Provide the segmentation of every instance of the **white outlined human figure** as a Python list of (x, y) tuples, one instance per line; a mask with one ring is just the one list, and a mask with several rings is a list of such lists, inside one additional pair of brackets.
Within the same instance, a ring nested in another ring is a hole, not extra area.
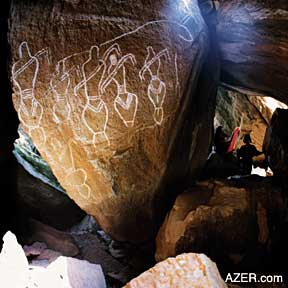
[(82, 68), (83, 79), (74, 89), (74, 94), (77, 94), (77, 91), (84, 85), (84, 91), (86, 102), (82, 112), (81, 118), (83, 123), (92, 135), (91, 143), (95, 146), (103, 142), (109, 145), (110, 143), (109, 139), (106, 133), (106, 131), (108, 120), (108, 109), (106, 104), (101, 97), (99, 87), (101, 80), (106, 69), (106, 65), (99, 57), (99, 50), (97, 46), (92, 46), (90, 50), (89, 57), (87, 61), (83, 63)]
[(67, 174), (65, 178), (65, 182), (67, 186), (73, 186), (77, 191), (81, 197), (87, 200), (90, 198), (91, 194), (91, 189), (89, 185), (87, 183), (87, 172), (82, 168), (76, 168), (75, 161), (73, 154), (73, 143), (77, 148), (77, 143), (75, 143), (73, 139), (69, 141), (68, 142), (67, 146), (68, 160), (66, 164), (67, 165), (68, 163), (68, 167), (64, 170)]
[(78, 157), (79, 152), (76, 155), (77, 147), (79, 145), (73, 138), (69, 138), (68, 143), (64, 142), (64, 137), (62, 140), (60, 134), (59, 136), (60, 140), (54, 137), (48, 137), (44, 151), (44, 153), (48, 160), (50, 164), (53, 163), (53, 171), (59, 173), (64, 174), (63, 180), (64, 188), (67, 186), (71, 186), (81, 197), (85, 199), (89, 199), (91, 194), (91, 189), (87, 182), (87, 172), (82, 168), (78, 168), (75, 162), (75, 157)]
[[(106, 88), (113, 82), (114, 82), (117, 88), (117, 94), (114, 100), (114, 108), (126, 127), (133, 127), (134, 125), (136, 115), (138, 107), (138, 99), (137, 95), (127, 91), (126, 76), (126, 72), (125, 63), (130, 60), (133, 65), (137, 63), (134, 55), (130, 53), (123, 56), (124, 57), (119, 57), (119, 53), (115, 54), (113, 53), (109, 55), (109, 66), (107, 70), (108, 74), (107, 77), (104, 81), (101, 86), (101, 92), (105, 93)], [(120, 70), (122, 73), (122, 84), (116, 78), (116, 77)], [(119, 46), (116, 44), (118, 47), (118, 51), (120, 50)]]
[(52, 110), (53, 116), (53, 120), (58, 124), (70, 119), (71, 110), (71, 106), (67, 98), (68, 94), (68, 89), (70, 85), (70, 78), (69, 73), (65, 72), (65, 66), (63, 61), (61, 61), (57, 64), (56, 68), (56, 72), (53, 76), (50, 81), (50, 86), (55, 96), (55, 103), (53, 106)]
[[(154, 112), (153, 116), (154, 120), (157, 125), (161, 125), (163, 118), (163, 106), (166, 95), (166, 86), (165, 82), (160, 79), (161, 57), (165, 57), (167, 61), (170, 58), (168, 50), (166, 49), (161, 50), (157, 55), (154, 50), (151, 46), (147, 46), (147, 56), (145, 62), (143, 66), (139, 72), (139, 76), (142, 82), (145, 80), (145, 73), (148, 72), (151, 78), (147, 90), (147, 95), (150, 101), (154, 107)], [(157, 66), (156, 73), (152, 71), (151, 67), (153, 64)]]
[[(43, 114), (43, 108), (42, 106), (35, 97), (35, 87), (39, 70), (39, 61), (37, 57), (31, 55), (29, 47), (27, 42), (22, 42), (19, 47), (18, 54), (19, 52), (19, 59), (12, 67), (12, 79), (14, 84), (18, 91), (15, 93), (20, 96), (19, 103), (18, 114), (20, 120), (27, 129), (30, 135), (33, 129), (41, 129), (40, 124)], [(45, 138), (45, 134), (42, 130), (43, 137)]]

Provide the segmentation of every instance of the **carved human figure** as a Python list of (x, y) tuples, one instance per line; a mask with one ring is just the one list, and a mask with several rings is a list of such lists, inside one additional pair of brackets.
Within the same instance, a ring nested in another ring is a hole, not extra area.
[(56, 123), (59, 124), (65, 121), (70, 119), (71, 109), (71, 105), (70, 105), (67, 97), (68, 93), (68, 89), (70, 85), (70, 78), (69, 73), (65, 72), (64, 62), (60, 61), (57, 65), (56, 68), (56, 72), (53, 76), (50, 81), (50, 86), (55, 96), (55, 103), (52, 108), (53, 118)]
[(25, 125), (28, 130), (34, 129), (39, 127), (42, 118), (43, 112), (43, 108), (42, 106), (35, 97), (35, 86), (37, 79), (39, 68), (39, 61), (36, 57), (31, 55), (29, 47), (27, 42), (22, 42), (19, 47), (18, 54), (19, 52), (19, 59), (12, 67), (12, 79), (15, 86), (18, 91), (15, 93), (19, 95), (19, 104), (18, 113), (20, 121)]
[(75, 87), (76, 93), (83, 85), (86, 102), (81, 115), (83, 123), (92, 135), (91, 141), (90, 142), (94, 145), (106, 143), (110, 144), (106, 131), (108, 119), (108, 109), (106, 104), (101, 97), (101, 95), (99, 92), (99, 87), (103, 73), (105, 73), (106, 66), (104, 62), (99, 58), (99, 50), (97, 46), (92, 46), (90, 50), (89, 57), (88, 59), (82, 66), (83, 81)]
[(81, 168), (77, 168), (79, 169), (74, 169), (70, 171), (69, 172), (66, 177), (65, 180), (66, 185), (69, 186), (73, 186), (74, 189), (78, 192), (81, 197), (87, 200), (90, 198), (91, 194), (91, 189), (89, 185), (87, 183), (87, 174), (85, 170)]
[[(130, 127), (134, 126), (135, 119), (138, 107), (138, 99), (137, 95), (127, 91), (125, 63), (130, 60), (134, 66), (136, 64), (136, 60), (134, 55), (130, 53), (123, 56), (124, 57), (119, 57), (119, 54), (111, 54), (109, 57), (109, 65), (107, 70), (108, 74), (101, 87), (102, 94), (106, 89), (112, 82), (116, 85), (117, 89), (116, 96), (114, 100), (114, 108), (126, 127)], [(122, 81), (116, 80), (117, 74), (122, 71)]]
[[(54, 165), (53, 171), (59, 171), (57, 172), (65, 175), (63, 180), (64, 188), (68, 186), (78, 193), (81, 197), (85, 199), (89, 199), (91, 193), (91, 189), (87, 182), (87, 172), (82, 168), (77, 167), (76, 161), (77, 157), (76, 150), (79, 155), (79, 149), (76, 147), (80, 145), (71, 137), (66, 144), (62, 138), (60, 142), (57, 138), (52, 137), (48, 137), (46, 145), (44, 151), (45, 156), (49, 159), (49, 163)], [(59, 134), (58, 137), (62, 137)]]
[[(166, 94), (166, 86), (165, 82), (160, 79), (161, 57), (166, 57), (164, 58), (169, 59), (169, 54), (167, 49), (164, 49), (157, 54), (155, 53), (153, 48), (150, 45), (147, 49), (147, 56), (145, 62), (143, 66), (139, 72), (139, 76), (142, 81), (145, 80), (145, 73), (148, 72), (151, 78), (147, 89), (147, 95), (154, 108), (154, 112), (153, 116), (154, 120), (157, 125), (161, 125), (163, 118), (163, 105), (165, 100)], [(152, 65), (157, 68), (152, 72)]]
[(67, 162), (62, 164), (67, 165), (67, 167), (65, 170), (66, 173), (65, 182), (67, 186), (71, 186), (78, 192), (81, 197), (85, 199), (89, 199), (91, 195), (91, 189), (89, 185), (87, 183), (87, 172), (82, 168), (77, 168), (75, 163), (73, 146), (74, 144), (77, 148), (77, 144), (72, 138), (67, 144), (67, 157), (63, 158), (64, 159), (66, 158)]

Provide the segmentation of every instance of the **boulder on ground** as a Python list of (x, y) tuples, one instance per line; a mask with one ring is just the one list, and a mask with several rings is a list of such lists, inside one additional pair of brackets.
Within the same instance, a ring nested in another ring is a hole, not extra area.
[(252, 175), (240, 178), (236, 177), (229, 180), (209, 180), (198, 183), (177, 197), (173, 207), (159, 231), (156, 241), (156, 253), (155, 257), (157, 261), (186, 252), (204, 253), (216, 262), (221, 269), (228, 269), (234, 266), (255, 269), (267, 268), (261, 258), (264, 254), (269, 258), (270, 244), (276, 245), (279, 237), (279, 230), (283, 221), (284, 203), (280, 188), (276, 186), (272, 177), (263, 177)]
[(156, 260), (160, 261), (183, 252), (189, 252), (212, 253), (222, 253), (225, 246), (225, 251), (241, 250), (253, 236), (250, 231), (253, 226), (252, 215), (250, 210), (249, 195), (247, 190), (242, 188), (237, 188), (229, 186), (223, 182), (213, 180), (200, 183), (177, 197), (173, 207), (159, 231), (156, 242)]
[(157, 264), (153, 267), (128, 283), (124, 288), (189, 288), (193, 287), (218, 288), (227, 288), (227, 286), (221, 277), (215, 263), (210, 260), (205, 254), (199, 254), (190, 253), (178, 255), (176, 258), (169, 258), (164, 261)]

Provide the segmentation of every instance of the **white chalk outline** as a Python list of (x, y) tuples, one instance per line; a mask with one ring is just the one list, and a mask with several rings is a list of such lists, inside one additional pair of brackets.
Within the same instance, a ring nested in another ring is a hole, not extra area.
[[(101, 85), (100, 90), (101, 93), (105, 93), (106, 88), (113, 82), (116, 84), (117, 90), (117, 94), (114, 100), (114, 109), (117, 113), (123, 122), (126, 127), (133, 127), (138, 109), (138, 96), (135, 94), (127, 91), (125, 62), (126, 63), (129, 59), (134, 67), (136, 64), (136, 59), (133, 53), (128, 53), (120, 58), (119, 61), (116, 56), (114, 60), (112, 64), (112, 56), (115, 56), (114, 54), (111, 54), (109, 59), (110, 59), (111, 64), (108, 69), (108, 74), (106, 78)], [(132, 114), (132, 118), (127, 119), (128, 113), (125, 116), (125, 111), (119, 111), (118, 105), (125, 110), (130, 113), (129, 110), (133, 109), (133, 102), (134, 104), (134, 110)], [(118, 80), (115, 77), (119, 72), (122, 67), (123, 83), (120, 84)], [(119, 46), (117, 43), (113, 45), (115, 45), (118, 47), (118, 51), (117, 55), (121, 57), (121, 51)], [(124, 101), (120, 95), (125, 95), (126, 99)], [(106, 53), (105, 60), (110, 55)], [(112, 51), (111, 49), (108, 50)]]
[[(20, 106), (18, 110), (20, 120), (23, 124), (29, 128), (38, 128), (40, 123), (42, 119), (43, 112), (43, 108), (34, 95), (35, 86), (38, 73), (39, 69), (39, 61), (36, 56), (32, 56), (27, 42), (23, 42), (19, 45), (18, 52), (20, 59), (12, 65), (12, 79), (19, 92), (20, 96)], [(25, 71), (29, 66), (34, 63), (36, 65), (33, 77), (32, 79), (31, 88), (26, 89), (22, 90), (20, 83), (17, 81), (17, 77)], [(21, 109), (26, 116), (32, 113), (32, 117), (35, 117), (35, 110), (39, 105), (41, 111), (36, 125), (32, 125), (28, 123), (21, 117)], [(23, 52), (22, 50), (24, 46), (27, 51), (28, 55), (30, 59), (17, 70), (16, 71), (16, 67), (22, 60), (23, 56)], [(31, 99), (31, 107), (27, 108), (25, 102), (24, 104), (24, 99)], [(27, 110), (32, 108), (31, 113)]]
[[(92, 141), (95, 145), (95, 137), (98, 132), (94, 132), (85, 121), (85, 117), (83, 112), (89, 105), (90, 100), (99, 100), (100, 102), (95, 111), (97, 113), (106, 107), (105, 113), (106, 115), (104, 128), (103, 129), (109, 145), (110, 143), (106, 133), (108, 118), (108, 110), (106, 104), (100, 97), (113, 80), (117, 86), (117, 95), (114, 101), (114, 108), (126, 126), (134, 123), (135, 118), (138, 107), (138, 99), (137, 95), (127, 92), (126, 87), (126, 72), (124, 64), (124, 58), (130, 56), (133, 66), (133, 58), (136, 64), (135, 56), (131, 53), (124, 56), (118, 62), (116, 67), (108, 69), (106, 64), (108, 57), (112, 52), (120, 56), (121, 52), (119, 44), (115, 43), (106, 50), (101, 60), (99, 58), (99, 65), (94, 72), (98, 74), (100, 67), (105, 69), (98, 84), (98, 95), (94, 96), (88, 95), (86, 83), (94, 76), (92, 75), (85, 75), (84, 65), (91, 60), (91, 54), (93, 47), (97, 47), (99, 54), (99, 50), (98, 46), (91, 46), (89, 50), (75, 53), (63, 58), (57, 62), (56, 67), (62, 62), (64, 74), (62, 80), (66, 77), (70, 80), (69, 72), (75, 68), (79, 76), (84, 79), (74, 87), (74, 94), (77, 95), (77, 91), (84, 85), (85, 91), (86, 103), (83, 110), (81, 115), (83, 123), (94, 134)], [(47, 52), (47, 50), (43, 49), (39, 51), (33, 56), (31, 54), (27, 42), (22, 42), (19, 47), (19, 55), (22, 59), (22, 47), (27, 45), (28, 54), (31, 59), (15, 72), (16, 65), (20, 62), (20, 60), (15, 63), (12, 68), (12, 78), (15, 85), (18, 89), (20, 93), (20, 106), (23, 110), (21, 106), (23, 99), (27, 94), (32, 96), (36, 104), (39, 104), (42, 109), (40, 115), (40, 119), (37, 128), (39, 127), (42, 119), (43, 111), (43, 107), (34, 96), (35, 85), (39, 67), (39, 62), (37, 57)], [(173, 24), (179, 26), (183, 32), (178, 34), (179, 38), (186, 42), (190, 43), (194, 41), (191, 31), (184, 25), (192, 17), (187, 15), (182, 24), (175, 21), (165, 20), (158, 20), (147, 22), (133, 30), (118, 36), (99, 45), (99, 47), (112, 43), (124, 37), (135, 33), (147, 26), (150, 25), (165, 23)], [(70, 139), (67, 144), (68, 146), (72, 167), (64, 170), (68, 173), (66, 177), (80, 170), (84, 174), (83, 184), (77, 186), (78, 192), (83, 198), (88, 199), (91, 195), (91, 187), (86, 183), (88, 176), (84, 168), (76, 168), (75, 165)], [(32, 89), (22, 91), (20, 86), (16, 79), (19, 74), (32, 64), (35, 59), (36, 63), (36, 70), (32, 82)], [(117, 108), (116, 103), (128, 111), (134, 98), (136, 102), (136, 109), (133, 117), (133, 121), (126, 121)], [(87, 54), (89, 55), (88, 60), (81, 65), (72, 65), (70, 71), (66, 71), (65, 63), (72, 57)], [(122, 65), (122, 71), (125, 76), (122, 85), (114, 78), (120, 69)], [(179, 86), (177, 59), (177, 53), (175, 56), (176, 86)], [(128, 94), (126, 101), (123, 101), (119, 95), (124, 91)], [(56, 96), (56, 100), (60, 100), (54, 85), (50, 85), (52, 90)], [(88, 194), (81, 194), (81, 186), (88, 190)], [(18, 111), (20, 120), (30, 129), (32, 127), (26, 124), (23, 118), (21, 120), (19, 111)], [(166, 91), (166, 84), (157, 77), (161, 82), (162, 90), (165, 84), (165, 93)], [(151, 71), (149, 67), (142, 67), (146, 70)], [(56, 144), (51, 148), (58, 150)], [(160, 67), (158, 67), (156, 76), (158, 75)], [(143, 73), (143, 79), (139, 78), (144, 81), (145, 70)], [(145, 61), (147, 66), (149, 66), (149, 62)], [(60, 160), (63, 161), (64, 153)], [(154, 105), (155, 110), (163, 107), (158, 108)], [(153, 78), (152, 73), (150, 73), (151, 79)], [(50, 64), (50, 60), (48, 56), (49, 65)], [(160, 59), (157, 59), (160, 63), (161, 65)], [(43, 130), (45, 138), (45, 131)], [(40, 129), (44, 129), (41, 126)]]
[[(65, 72), (65, 65), (63, 61), (59, 61), (56, 66), (56, 73), (51, 77), (50, 82), (50, 86), (54, 94), (56, 99), (56, 103), (53, 105), (52, 109), (52, 113), (54, 121), (58, 124), (62, 124), (62, 120), (57, 116), (57, 111), (58, 109), (57, 104), (62, 101), (66, 104), (67, 110), (66, 117), (64, 116), (64, 121), (69, 120), (70, 120), (71, 110), (71, 106), (68, 99), (67, 94), (68, 96), (68, 91), (71, 82), (69, 73)], [(57, 87), (61, 82), (61, 84), (68, 79), (63, 95), (62, 95), (57, 91)], [(64, 115), (60, 113), (62, 117)], [(52, 83), (55, 81), (57, 83)]]
[[(151, 76), (150, 82), (147, 89), (147, 95), (150, 101), (153, 105), (154, 109), (153, 119), (157, 125), (161, 125), (164, 117), (163, 105), (165, 100), (166, 94), (166, 86), (165, 82), (161, 80), (159, 76), (161, 64), (161, 57), (163, 57), (170, 61), (170, 55), (168, 49), (166, 48), (162, 50), (156, 54), (152, 46), (148, 46), (146, 49), (147, 51), (147, 55), (143, 66), (139, 72), (139, 77), (143, 82), (145, 79), (145, 74), (147, 70)], [(157, 67), (157, 71), (155, 75), (151, 70), (150, 66), (156, 62), (158, 62)], [(158, 88), (155, 88), (153, 82), (155, 81), (159, 82)], [(155, 100), (156, 97), (156, 102)]]
[(190, 43), (194, 41), (194, 38), (190, 30), (185, 25), (175, 21), (168, 20), (162, 19), (164, 20), (159, 20), (151, 21), (147, 22), (133, 30), (122, 34), (112, 39), (107, 41), (100, 44), (99, 47), (109, 44), (126, 36), (129, 35), (133, 34), (137, 32), (143, 28), (149, 25), (164, 23), (167, 23), (174, 24), (182, 28), (188, 34), (188, 38), (186, 38), (183, 36), (179, 34), (178, 35), (183, 41), (188, 42)]
[[(81, 69), (83, 77), (82, 81), (74, 87), (74, 94), (77, 95), (77, 91), (84, 85), (84, 91), (86, 102), (81, 115), (82, 121), (86, 128), (93, 134), (91, 141), (86, 141), (87, 145), (92, 143), (95, 147), (97, 143), (96, 138), (100, 136), (101, 137), (103, 136), (106, 141), (110, 146), (110, 141), (106, 133), (107, 126), (109, 114), (108, 108), (105, 102), (103, 101), (99, 92), (99, 85), (101, 84), (101, 80), (97, 84), (98, 84), (97, 95), (93, 96), (89, 95), (87, 83), (98, 73), (103, 69), (101, 77), (102, 78), (106, 70), (106, 63), (99, 58), (99, 50), (98, 46), (91, 46), (88, 60), (83, 63)], [(104, 111), (105, 117), (103, 123), (103, 129), (100, 131), (94, 131), (92, 127), (89, 124), (86, 118), (85, 113), (89, 110), (95, 113), (99, 113)], [(85, 67), (93, 58), (93, 53), (97, 52), (96, 53), (97, 59), (99, 59), (96, 68), (86, 76)], [(99, 101), (97, 107), (91, 104), (92, 101)]]
[(175, 55), (174, 60), (175, 70), (176, 86), (176, 94), (179, 98), (180, 96), (180, 92), (181, 88), (179, 80), (178, 64), (178, 56), (176, 52)]
[[(42, 120), (44, 110), (43, 107), (35, 97), (34, 93), (35, 89), (35, 86), (39, 70), (39, 61), (37, 57), (47, 52), (47, 49), (43, 49), (39, 51), (33, 56), (32, 55), (29, 47), (27, 42), (23, 41), (19, 46), (18, 51), (19, 57), (20, 59), (13, 64), (12, 69), (12, 78), (13, 82), (17, 88), (20, 98), (18, 111), (18, 116), (21, 122), (28, 130), (29, 136), (33, 130), (39, 130), (43, 137), (43, 143), (37, 143), (43, 145), (46, 141), (46, 135), (44, 129), (40, 127), (40, 123)], [(36, 65), (33, 77), (32, 79), (31, 88), (29, 88), (22, 90), (20, 83), (17, 81), (17, 77), (25, 71), (29, 66), (34, 63)], [(22, 61), (23, 57), (23, 49), (25, 49), (30, 59), (17, 70), (16, 71), (16, 66)], [(33, 119), (36, 117), (38, 118), (35, 124), (28, 123), (30, 118), (29, 115), (30, 113)], [(27, 105), (25, 102), (28, 98), (31, 103), (31, 107), (27, 107)], [(35, 115), (38, 106), (40, 110), (40, 115)], [(23, 118), (21, 111), (27, 116)], [(26, 118), (29, 117), (27, 122)], [(32, 111), (28, 111), (29, 108)]]

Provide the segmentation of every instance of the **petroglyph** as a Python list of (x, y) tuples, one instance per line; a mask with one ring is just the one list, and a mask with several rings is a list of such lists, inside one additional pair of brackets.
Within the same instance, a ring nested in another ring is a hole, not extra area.
[(70, 79), (69, 75), (65, 70), (64, 62), (60, 61), (57, 65), (56, 67), (56, 71), (55, 75), (53, 75), (50, 81), (50, 86), (55, 96), (55, 100), (56, 102), (53, 106), (52, 110), (53, 116), (54, 121), (58, 124), (70, 119), (71, 110), (71, 106), (69, 102), (67, 97), (68, 95), (68, 89), (70, 85)]
[[(84, 152), (92, 153), (90, 144), (96, 149), (109, 146), (113, 134), (109, 134), (111, 115), (119, 117), (124, 128), (133, 127), (137, 118), (138, 112), (147, 96), (154, 109), (152, 117), (155, 124), (160, 126), (164, 118), (164, 110), (163, 106), (168, 93), (167, 89), (173, 90), (180, 98), (180, 89), (177, 52), (169, 48), (157, 46), (157, 50), (151, 45), (146, 48), (146, 59), (136, 60), (135, 51), (130, 51), (121, 47), (121, 42), (124, 37), (129, 37), (150, 26), (157, 27), (163, 24), (175, 25), (179, 38), (190, 45), (194, 39), (191, 32), (186, 25), (192, 15), (187, 15), (181, 23), (165, 20), (150, 21), (126, 33), (120, 35), (97, 46), (93, 45), (87, 50), (72, 54), (57, 61), (54, 69), (51, 65), (50, 53), (46, 47), (33, 54), (30, 50), (27, 42), (21, 42), (18, 51), (19, 60), (12, 67), (12, 78), (17, 98), (16, 104), (19, 118), (30, 136), (43, 144), (42, 149), (51, 164), (55, 165), (65, 175), (63, 183), (74, 188), (83, 199), (94, 201), (97, 197), (91, 193), (91, 188), (88, 184), (88, 174), (86, 170), (76, 166), (73, 147), (78, 145), (79, 140), (83, 145)], [(51, 74), (46, 91), (41, 95), (44, 99), (41, 103), (37, 99), (37, 83), (42, 72), (39, 74), (40, 57), (46, 55)], [(52, 117), (52, 121), (58, 126), (61, 140), (53, 139), (51, 132), (47, 138), (44, 129), (46, 121), (51, 121), (46, 117)], [(175, 77), (168, 88), (167, 79), (163, 72), (168, 66), (175, 70)], [(52, 107), (46, 107), (49, 112), (44, 115), (45, 96), (50, 98), (52, 94), (54, 101)], [(71, 134), (67, 140), (61, 131), (63, 125), (71, 126)], [(130, 82), (139, 81), (139, 86), (143, 90), (131, 91)], [(145, 51), (144, 46), (142, 56)], [(145, 128), (145, 123), (141, 123)]]
[(93, 137), (86, 143), (95, 145), (107, 141), (108, 146), (110, 143), (106, 133), (107, 126), (108, 120), (108, 109), (106, 103), (103, 101), (99, 92), (99, 88), (101, 81), (101, 79), (106, 70), (106, 66), (105, 62), (99, 59), (99, 48), (96, 46), (92, 46), (90, 50), (89, 57), (87, 61), (82, 65), (82, 72), (84, 79), (74, 89), (76, 95), (78, 90), (84, 85), (86, 103), (82, 112), (82, 120), (84, 124), (91, 133)]
[[(145, 62), (143, 66), (139, 72), (139, 76), (142, 81), (145, 80), (145, 73), (148, 72), (151, 78), (147, 91), (147, 95), (150, 101), (154, 107), (154, 113), (153, 117), (156, 124), (161, 125), (163, 118), (163, 105), (166, 95), (166, 86), (165, 82), (160, 79), (161, 57), (163, 57), (167, 60), (171, 60), (170, 59), (169, 53), (167, 49), (163, 49), (163, 50), (156, 54), (153, 47), (149, 46), (147, 49), (147, 56)], [(156, 72), (153, 72), (151, 66), (156, 63)]]
[[(43, 113), (43, 107), (35, 97), (35, 86), (37, 79), (39, 68), (39, 61), (37, 57), (32, 55), (27, 42), (22, 42), (19, 47), (18, 52), (19, 56), (19, 60), (12, 66), (12, 79), (16, 89), (16, 93), (19, 97), (18, 113), (20, 121), (25, 127), (28, 131), (29, 134), (31, 134), (33, 130), (38, 129), (32, 133), (41, 133), (42, 140), (40, 144), (44, 144), (46, 140), (45, 131), (39, 126), (42, 119)], [(44, 49), (38, 52), (38, 56), (46, 51)], [(27, 81), (28, 78), (31, 81)]]
[[(71, 119), (75, 125), (75, 130), (79, 140), (86, 144), (93, 144), (95, 147), (103, 142), (109, 145), (110, 141), (107, 134), (107, 127), (109, 119), (109, 108), (103, 96), (109, 86), (113, 83), (116, 88), (113, 104), (114, 109), (126, 127), (134, 126), (139, 104), (139, 97), (136, 93), (132, 93), (127, 86), (127, 61), (135, 66), (137, 62), (134, 53), (123, 54), (119, 44), (115, 41), (134, 34), (150, 26), (155, 26), (168, 23), (177, 27), (179, 36), (183, 40), (190, 43), (194, 39), (186, 24), (192, 16), (188, 14), (183, 19), (182, 23), (166, 20), (157, 20), (147, 22), (133, 30), (122, 34), (97, 46), (93, 46), (88, 50), (75, 53), (63, 58), (57, 62), (55, 72), (51, 74), (50, 87), (55, 99), (52, 109), (53, 121), (59, 124)], [(20, 120), (29, 131), (37, 128), (42, 129), (40, 123), (43, 116), (43, 107), (34, 95), (39, 68), (39, 62), (38, 57), (45, 53), (50, 65), (49, 53), (48, 49), (43, 49), (32, 55), (27, 42), (22, 42), (19, 47), (19, 60), (12, 66), (12, 77), (16, 93), (19, 97), (18, 115)], [(143, 81), (147, 72), (150, 74), (150, 82), (147, 88), (147, 95), (154, 108), (154, 113), (153, 117), (156, 124), (161, 125), (164, 113), (163, 106), (166, 95), (166, 84), (159, 74), (162, 60), (170, 60), (170, 53), (166, 47), (156, 54), (152, 46), (148, 46), (146, 59), (139, 73), (139, 77)], [(88, 59), (83, 63), (73, 63), (73, 67), (68, 67), (68, 62), (75, 57), (84, 57), (87, 55)], [(72, 87), (70, 74), (75, 72), (82, 81)], [(80, 137), (82, 125), (91, 132), (91, 137)], [(179, 90), (179, 86), (177, 62), (177, 54), (175, 54), (176, 90)], [(76, 126), (79, 119), (74, 120), (76, 115), (72, 115), (75, 109), (81, 112), (81, 123), (78, 123), (78, 131)], [(78, 93), (80, 88), (84, 88), (85, 104), (81, 103)], [(104, 52), (103, 56), (99, 55), (99, 48), (110, 45)], [(69, 99), (70, 90), (74, 91), (74, 100)], [(157, 63), (158, 67), (154, 73), (150, 67)], [(121, 80), (117, 79), (118, 74), (122, 74)], [(27, 77), (31, 79), (30, 84), (26, 81)], [(42, 133), (45, 140), (44, 129)]]
[[(121, 51), (118, 44), (115, 44), (117, 49), (108, 48), (109, 54), (106, 53), (105, 61), (109, 55), (109, 62), (108, 73), (107, 77), (103, 82), (101, 86), (101, 92), (105, 93), (106, 89), (112, 82), (116, 85), (117, 89), (117, 93), (114, 102), (114, 108), (126, 127), (133, 127), (138, 107), (138, 99), (137, 95), (127, 91), (125, 62), (131, 61), (132, 65), (136, 65), (136, 60), (135, 56), (131, 53), (125, 55), (121, 57)], [(116, 78), (117, 74), (121, 72), (122, 74), (122, 84)], [(113, 54), (114, 49), (117, 53)]]

